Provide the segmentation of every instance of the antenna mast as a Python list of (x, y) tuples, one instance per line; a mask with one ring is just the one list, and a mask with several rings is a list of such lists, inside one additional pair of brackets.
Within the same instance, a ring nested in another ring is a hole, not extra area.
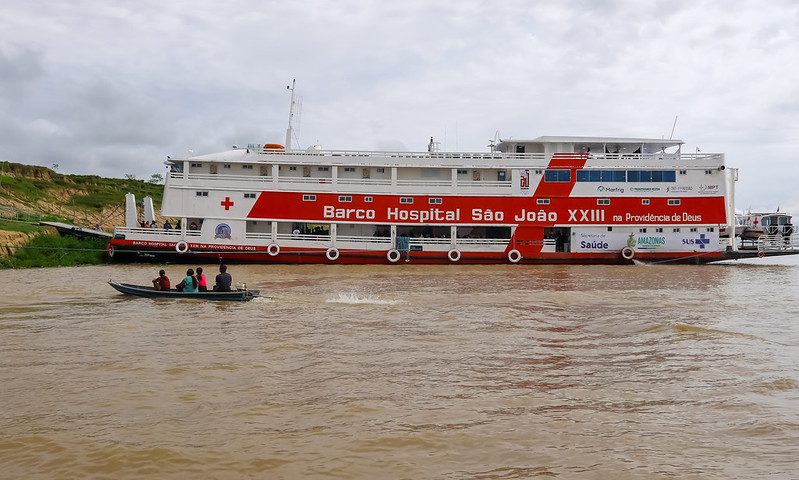
[(673, 135), (675, 130), (678, 116), (676, 114), (675, 117), (673, 124), (672, 130), (670, 135), (669, 140), (671, 140), (673, 139)]
[(289, 116), (287, 129), (286, 134), (285, 147), (286, 151), (291, 151), (291, 144), (293, 133), (293, 127), (292, 127), (294, 115), (295, 101), (295, 87), (296, 79), (293, 79), (291, 86), (287, 86), (287, 90), (291, 91), (291, 100)]

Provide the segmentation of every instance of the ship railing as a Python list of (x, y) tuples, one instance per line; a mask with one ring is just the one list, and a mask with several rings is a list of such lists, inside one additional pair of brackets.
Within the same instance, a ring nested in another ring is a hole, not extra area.
[[(268, 182), (272, 181), (272, 175), (243, 175), (223, 174), (201, 173), (190, 173), (185, 177), (189, 180), (210, 180), (233, 181), (245, 181)], [(170, 179), (184, 179), (184, 174), (182, 173), (170, 173)]]
[(332, 178), (328, 177), (290, 177), (278, 177), (278, 183), (294, 183), (317, 184), (328, 184), (332, 183)]
[(114, 234), (135, 235), (149, 235), (170, 236), (179, 237), (184, 235), (188, 237), (197, 237), (201, 236), (201, 231), (197, 230), (168, 229), (158, 228), (131, 227), (114, 227)]
[(509, 238), (501, 239), (503, 238), (456, 238), (456, 244), (461, 245), (506, 245), (510, 242)]
[(391, 238), (389, 237), (360, 236), (347, 235), (337, 235), (336, 238), (337, 242), (354, 242), (358, 243), (381, 244), (391, 244)]
[(363, 179), (343, 178), (339, 177), (336, 182), (340, 185), (391, 185), (391, 179)]
[[(262, 144), (252, 144), (250, 149), (264, 155), (283, 155), (295, 157), (335, 157), (332, 163), (340, 163), (339, 157), (353, 159), (354, 164), (360, 164), (357, 159), (371, 158), (385, 158), (389, 160), (420, 159), (433, 161), (439, 164), (450, 162), (454, 168), (463, 164), (489, 163), (494, 165), (498, 161), (511, 160), (514, 167), (518, 161), (528, 162), (532, 165), (547, 165), (554, 154), (534, 153), (470, 152), (405, 152), (338, 150), (287, 151), (270, 149), (264, 150)], [(602, 163), (635, 166), (646, 163), (660, 164), (664, 162), (672, 162), (677, 166), (694, 164), (700, 166), (719, 164), (724, 161), (724, 155), (719, 153), (668, 153), (664, 152), (650, 153), (593, 153), (587, 154), (562, 152), (556, 154), (566, 160), (570, 158), (585, 158)]]
[(455, 186), (462, 187), (482, 187), (505, 188), (511, 188), (513, 185), (511, 181), (499, 181), (477, 180), (468, 181), (458, 180)]
[(307, 234), (279, 233), (275, 235), (277, 240), (287, 240), (304, 241), (327, 242), (331, 241), (331, 236), (328, 234)]
[(452, 180), (402, 180), (398, 179), (396, 183), (398, 187), (399, 186), (411, 186), (424, 187), (428, 186), (441, 187), (448, 187), (452, 185)]
[(797, 249), (797, 242), (796, 235), (789, 235), (785, 236), (781, 235), (760, 235), (757, 240), (757, 247), (758, 251), (794, 250)]
[(409, 245), (450, 245), (451, 241), (450, 237), (441, 237), (437, 238), (433, 237), (409, 237)]

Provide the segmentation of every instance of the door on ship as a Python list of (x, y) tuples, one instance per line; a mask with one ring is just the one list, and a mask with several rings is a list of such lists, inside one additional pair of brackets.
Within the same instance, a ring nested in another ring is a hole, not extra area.
[(548, 243), (551, 249), (554, 245), (554, 252), (570, 252), (571, 231), (571, 227), (554, 227), (552, 228), (546, 228), (544, 237), (545, 239), (545, 250)]

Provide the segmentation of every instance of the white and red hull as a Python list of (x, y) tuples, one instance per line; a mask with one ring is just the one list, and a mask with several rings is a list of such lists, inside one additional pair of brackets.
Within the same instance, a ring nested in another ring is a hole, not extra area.
[[(720, 154), (665, 154), (662, 140), (550, 137), (500, 144), (506, 151), (481, 154), (354, 152), (286, 152), (261, 146), (171, 162), (162, 207), (163, 214), (179, 220), (183, 229), (137, 228), (133, 225), (117, 229), (108, 251), (115, 257), (256, 263), (377, 264), (538, 264), (543, 263), (628, 264), (636, 260), (656, 262), (703, 263), (731, 258), (732, 243), (719, 237), (720, 228), (732, 223), (731, 178)], [(592, 151), (608, 151), (611, 140), (622, 153), (588, 154)], [(542, 153), (517, 153), (528, 148)], [(680, 146), (678, 140), (665, 147)]]

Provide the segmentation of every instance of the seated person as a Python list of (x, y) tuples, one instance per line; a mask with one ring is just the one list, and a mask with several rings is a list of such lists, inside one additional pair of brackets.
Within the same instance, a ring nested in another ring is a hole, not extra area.
[(176, 290), (184, 292), (196, 293), (198, 290), (198, 286), (196, 278), (194, 276), (194, 270), (190, 268), (186, 271), (186, 276), (180, 283), (176, 285)]
[(216, 283), (213, 288), (213, 291), (227, 292), (231, 291), (232, 280), (232, 276), (227, 272), (227, 266), (224, 264), (220, 264), (219, 269), (220, 273), (216, 277)]
[(154, 290), (170, 290), (171, 286), (170, 279), (165, 275), (165, 270), (161, 269), (159, 272), (159, 277), (152, 280)]
[(198, 291), (203, 292), (207, 291), (207, 283), (206, 276), (203, 272), (202, 267), (197, 267), (196, 272), (196, 278), (198, 285)]

